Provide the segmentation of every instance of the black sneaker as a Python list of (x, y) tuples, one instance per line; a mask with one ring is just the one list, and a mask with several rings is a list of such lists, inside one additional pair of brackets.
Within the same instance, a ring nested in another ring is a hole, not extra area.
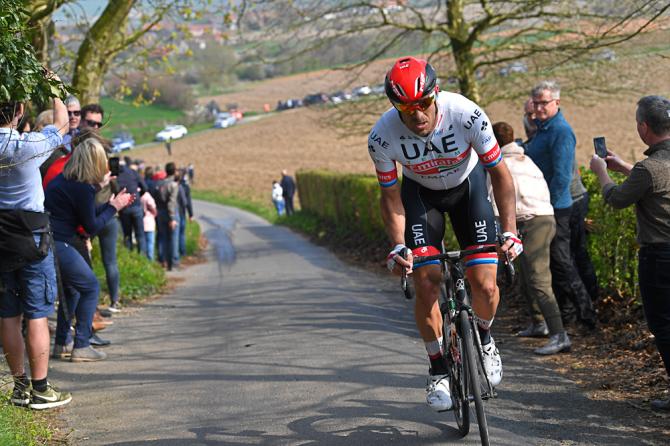
[(46, 391), (42, 392), (32, 389), (29, 406), (31, 409), (40, 410), (54, 408), (68, 404), (72, 399), (71, 393), (60, 391), (49, 383), (48, 382)]
[(20, 407), (28, 407), (30, 402), (31, 392), (30, 383), (27, 387), (22, 384), (16, 383), (15, 382), (13, 391), (10, 400), (11, 404)]

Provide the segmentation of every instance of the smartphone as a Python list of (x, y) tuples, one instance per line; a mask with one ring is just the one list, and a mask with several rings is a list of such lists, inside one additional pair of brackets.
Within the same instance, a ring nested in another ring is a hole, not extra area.
[(607, 151), (605, 137), (600, 136), (602, 137), (596, 137), (593, 139), (595, 152), (598, 157), (603, 158), (603, 159), (607, 157)]
[(120, 159), (117, 157), (111, 157), (113, 158), (109, 158), (108, 163), (109, 161), (109, 168), (112, 176), (118, 176), (119, 174), (119, 163)]

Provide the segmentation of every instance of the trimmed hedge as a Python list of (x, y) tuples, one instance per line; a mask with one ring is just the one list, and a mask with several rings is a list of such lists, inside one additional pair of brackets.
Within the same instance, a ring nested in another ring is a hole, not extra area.
[[(371, 242), (379, 242), (386, 234), (381, 217), (379, 202), (380, 198), (380, 190), (376, 179), (373, 175), (351, 174), (341, 174), (329, 171), (298, 171), (296, 175), (302, 209), (318, 217), (323, 223), (337, 226), (339, 232), (355, 237), (363, 235)], [(588, 217), (594, 221), (589, 234), (589, 250), (602, 289), (617, 296), (638, 297), (636, 222), (633, 206), (622, 210), (616, 210), (604, 204), (597, 179), (592, 172), (582, 170), (582, 177), (591, 197)], [(445, 243), (448, 249), (456, 249), (458, 245), (447, 217), (445, 236)], [(623, 175), (613, 175), (614, 180), (620, 183), (623, 179)]]
[(309, 212), (348, 231), (356, 232), (376, 240), (386, 232), (381, 218), (379, 203), (380, 192), (377, 180), (372, 175), (352, 174), (342, 174), (326, 171), (298, 171), (296, 175), (301, 209)]
[[(637, 254), (639, 246), (636, 239), (636, 219), (634, 206), (619, 210), (615, 209), (604, 203), (597, 177), (593, 173), (582, 168), (581, 172), (583, 181), (590, 194), (589, 219), (593, 220), (593, 227), (589, 234), (588, 241), (588, 248), (600, 285), (603, 289), (620, 296), (635, 297), (639, 298), (638, 276), (637, 272), (638, 260)], [(625, 179), (624, 175), (609, 172), (614, 181), (619, 184)]]

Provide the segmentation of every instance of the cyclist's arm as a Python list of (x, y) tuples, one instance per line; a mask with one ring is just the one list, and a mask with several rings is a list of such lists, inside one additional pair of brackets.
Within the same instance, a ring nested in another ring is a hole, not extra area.
[(502, 228), (502, 232), (511, 232), (517, 235), (516, 218), (516, 194), (512, 177), (505, 163), (501, 162), (495, 166), (488, 169), (490, 176), (494, 198), (500, 215), (500, 223)]
[(402, 203), (400, 191), (400, 184), (396, 182), (393, 186), (385, 187), (381, 188), (381, 215), (389, 238), (393, 245), (404, 244), (405, 216), (405, 211)]

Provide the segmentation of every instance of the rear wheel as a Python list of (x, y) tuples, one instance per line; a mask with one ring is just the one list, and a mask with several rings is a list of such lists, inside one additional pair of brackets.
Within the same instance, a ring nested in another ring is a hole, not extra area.
[(484, 409), (484, 404), (482, 400), (480, 380), (478, 366), (479, 361), (475, 353), (474, 342), (471, 323), (468, 315), (466, 311), (459, 312), (459, 328), (461, 335), (463, 347), (462, 349), (464, 369), (469, 379), (469, 385), (468, 387), (474, 401), (482, 445), (486, 446), (490, 445), (489, 438), (488, 426)]

